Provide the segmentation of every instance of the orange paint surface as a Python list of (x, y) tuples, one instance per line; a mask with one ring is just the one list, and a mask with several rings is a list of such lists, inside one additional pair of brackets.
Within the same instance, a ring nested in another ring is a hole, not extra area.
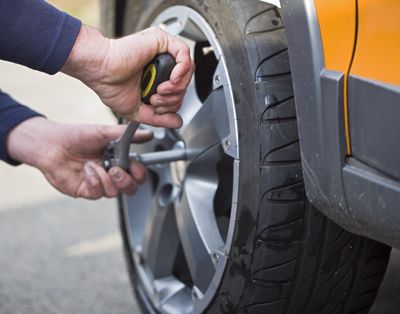
[(400, 0), (381, 0), (377, 1), (367, 0), (358, 0), (359, 21), (358, 26), (358, 34), (356, 51), (352, 67), (350, 73), (357, 76), (395, 85), (400, 85)]
[(326, 69), (340, 72), (345, 74), (344, 85), (344, 106), (347, 153), (349, 156), (351, 153), (348, 114), (348, 106), (347, 83), (348, 75), (350, 70), (355, 42), (356, 30), (356, 0), (315, 0), (315, 5), (317, 13), (323, 45)]
[(356, 20), (356, 4), (355, 0), (315, 0), (315, 5), (318, 17), (324, 52), (325, 62), (325, 66), (328, 70), (332, 70), (344, 73), (347, 73), (351, 62), (355, 38)]

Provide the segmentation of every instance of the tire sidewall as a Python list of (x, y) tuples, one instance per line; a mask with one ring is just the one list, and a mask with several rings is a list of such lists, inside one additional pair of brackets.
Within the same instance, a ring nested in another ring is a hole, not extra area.
[[(235, 15), (228, 1), (220, 1), (169, 0), (165, 1), (149, 1), (145, 10), (141, 14), (136, 29), (125, 28), (125, 34), (133, 33), (150, 26), (151, 22), (162, 12), (171, 6), (182, 5), (192, 8), (205, 18), (216, 34), (224, 54), (233, 90), (239, 137), (240, 157), (237, 214), (235, 227), (227, 264), (219, 287), (213, 299), (207, 312), (213, 313), (218, 312), (230, 313), (245, 286), (246, 270), (251, 262), (251, 257), (255, 247), (257, 219), (259, 210), (260, 188), (259, 176), (260, 158), (259, 120), (254, 79), (254, 73), (251, 73), (243, 31), (239, 29)], [(144, 295), (140, 288), (132, 259), (128, 249), (126, 253), (134, 287), (141, 304), (142, 310), (152, 314), (155, 310), (150, 308), (148, 300), (143, 300)], [(124, 223), (123, 211), (121, 209), (121, 223), (126, 243), (127, 238)]]

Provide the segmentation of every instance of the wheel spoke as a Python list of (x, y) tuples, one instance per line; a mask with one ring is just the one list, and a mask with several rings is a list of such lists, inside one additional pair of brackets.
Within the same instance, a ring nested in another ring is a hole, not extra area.
[[(224, 243), (220, 234), (215, 218), (213, 202), (214, 196), (218, 185), (218, 181), (215, 166), (215, 157), (220, 154), (220, 148), (217, 146), (208, 152), (199, 157), (198, 164), (202, 163), (206, 164), (207, 161), (214, 160), (214, 167), (210, 167), (210, 163), (206, 166), (211, 168), (205, 170), (201, 173), (196, 171), (188, 172), (185, 182), (184, 192), (180, 201), (177, 201), (175, 212), (180, 239), (187, 262), (194, 284), (204, 293), (215, 271), (214, 265), (211, 257), (213, 253), (223, 247)], [(198, 169), (197, 165), (192, 169)]]
[(187, 24), (189, 16), (188, 12), (184, 10), (182, 10), (181, 14), (168, 18), (164, 17), (162, 17), (162, 23), (160, 19), (159, 19), (152, 23), (152, 26), (158, 26), (165, 30), (167, 32), (174, 36), (178, 36), (183, 30)]
[[(179, 240), (177, 230), (175, 214), (173, 208), (172, 198), (173, 199), (174, 188), (171, 184), (166, 184), (161, 181), (157, 190), (153, 198), (152, 204), (149, 211), (147, 220), (145, 225), (142, 246), (142, 257), (152, 272), (154, 278), (159, 278), (171, 275), (172, 273), (175, 256), (174, 252), (178, 250)], [(163, 195), (164, 192), (170, 195)], [(159, 259), (161, 255), (163, 258)]]
[(222, 88), (219, 88), (211, 93), (205, 101), (201, 108), (196, 113), (191, 120), (190, 119), (180, 133), (188, 148), (193, 148), (198, 149), (201, 151), (205, 150), (218, 143), (229, 134), (229, 124), (227, 116), (224, 93)]
[[(191, 301), (191, 290), (186, 286), (185, 286), (178, 290), (177, 290), (171, 295), (161, 303), (162, 312), (165, 313), (173, 313), (186, 314), (193, 313), (193, 304)], [(179, 312), (175, 310), (177, 309), (175, 308), (179, 308)]]
[(158, 302), (162, 305), (164, 304), (175, 295), (180, 293), (180, 291), (186, 287), (184, 283), (181, 282), (174, 277), (173, 276), (169, 276), (159, 279), (155, 280), (155, 287), (158, 292)]
[(126, 205), (124, 207), (124, 215), (126, 218), (127, 228), (129, 231), (128, 235), (129, 237), (130, 249), (134, 251), (137, 247), (141, 247), (143, 239), (144, 233), (144, 227), (149, 213), (138, 208), (138, 204), (144, 208), (150, 208), (152, 201), (152, 197), (153, 190), (150, 178), (148, 178), (145, 183), (140, 186), (137, 193), (132, 197), (128, 197), (123, 200)]
[(178, 113), (182, 118), (183, 122), (183, 126), (181, 127), (179, 131), (181, 132), (186, 129), (186, 128), (188, 124), (202, 107), (203, 105), (198, 96), (196, 89), (195, 77), (193, 77), (186, 91), (185, 97), (181, 107)]
[(221, 145), (218, 143), (213, 146), (205, 151), (195, 159), (191, 161), (189, 165), (186, 170), (185, 188), (187, 193), (205, 193), (205, 192), (209, 193), (212, 191), (199, 191), (193, 190), (190, 184), (195, 180), (203, 181), (212, 183), (212, 185), (218, 185), (217, 165), (218, 161), (222, 158), (223, 152)]
[(196, 24), (193, 20), (193, 18), (187, 10), (181, 9), (179, 13), (172, 16), (170, 16), (167, 14), (162, 15), (152, 23), (152, 26), (158, 26), (162, 28), (169, 33), (174, 36), (180, 36), (184, 38), (189, 39), (193, 41), (206, 41), (207, 39), (202, 31)]

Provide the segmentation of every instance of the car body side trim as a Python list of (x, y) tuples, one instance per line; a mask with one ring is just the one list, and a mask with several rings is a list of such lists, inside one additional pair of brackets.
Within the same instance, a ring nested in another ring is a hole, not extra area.
[(343, 170), (343, 175), (346, 198), (349, 204), (348, 208), (353, 218), (361, 228), (360, 234), (378, 241), (383, 242), (397, 248), (400, 248), (400, 213), (399, 209), (400, 191), (400, 182), (384, 175), (384, 174), (352, 158), (350, 158)]
[(301, 0), (283, 0), (282, 4), (284, 20), (289, 45), (289, 51), (295, 95), (297, 117), (298, 123), (303, 172), (307, 196), (311, 202), (315, 206), (326, 215), (347, 229), (354, 232), (360, 231), (358, 226), (353, 224), (351, 216), (346, 210), (341, 171), (345, 161), (346, 153), (346, 147), (344, 125), (343, 102), (344, 98), (343, 94), (344, 74), (342, 73), (324, 70), (324, 57), (318, 21), (313, 1)]
[[(336, 72), (324, 69), (324, 58), (318, 22), (313, 2), (309, 0), (282, 0), (282, 6), (285, 26), (288, 39), (290, 60), (293, 80), (298, 124), (304, 181), (307, 195), (311, 203), (324, 214), (344, 228), (351, 232), (381, 241), (390, 245), (400, 247), (400, 211), (394, 210), (400, 198), (400, 182), (387, 177), (381, 172), (367, 166), (353, 158), (346, 158), (346, 148), (343, 106), (344, 80), (345, 73)], [(386, 219), (385, 215), (391, 219)]]
[(399, 104), (400, 96), (400, 87), (355, 76), (349, 76), (349, 117), (351, 124), (351, 135), (353, 150), (353, 157), (370, 166), (392, 177), (397, 180), (400, 180), (400, 147), (399, 143), (400, 129), (399, 119), (400, 115), (400, 108)]

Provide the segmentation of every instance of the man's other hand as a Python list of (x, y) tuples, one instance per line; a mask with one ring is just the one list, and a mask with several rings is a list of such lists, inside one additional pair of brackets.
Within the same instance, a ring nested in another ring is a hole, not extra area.
[[(194, 71), (194, 66), (190, 56), (190, 50), (184, 42), (157, 27), (150, 28), (132, 35), (117, 39), (107, 39), (98, 31), (87, 26), (82, 26), (76, 42), (62, 70), (63, 72), (80, 80), (96, 92), (104, 103), (120, 116), (129, 120), (134, 120), (150, 125), (171, 128), (179, 128), (182, 124), (182, 120), (176, 113), (182, 104), (183, 98)], [(140, 81), (143, 69), (156, 55), (169, 52), (175, 59), (177, 63), (171, 74), (170, 80), (160, 84), (155, 95), (150, 99), (151, 105), (141, 103)]]
[[(101, 166), (102, 158), (105, 148), (109, 141), (117, 139), (125, 131), (125, 126), (103, 126), (58, 124), (47, 120), (41, 117), (36, 117), (25, 121), (12, 130), (8, 137), (8, 151), (11, 158), (38, 168), (45, 176), (48, 181), (59, 191), (70, 196), (91, 199), (97, 199), (103, 197), (115, 197), (121, 192), (128, 194), (134, 194), (139, 184), (144, 182), (146, 174), (144, 166), (137, 162), (132, 162), (129, 174), (120, 168), (116, 167), (111, 168), (108, 172)], [(144, 142), (152, 138), (151, 132), (139, 131), (135, 135), (134, 142)]]

